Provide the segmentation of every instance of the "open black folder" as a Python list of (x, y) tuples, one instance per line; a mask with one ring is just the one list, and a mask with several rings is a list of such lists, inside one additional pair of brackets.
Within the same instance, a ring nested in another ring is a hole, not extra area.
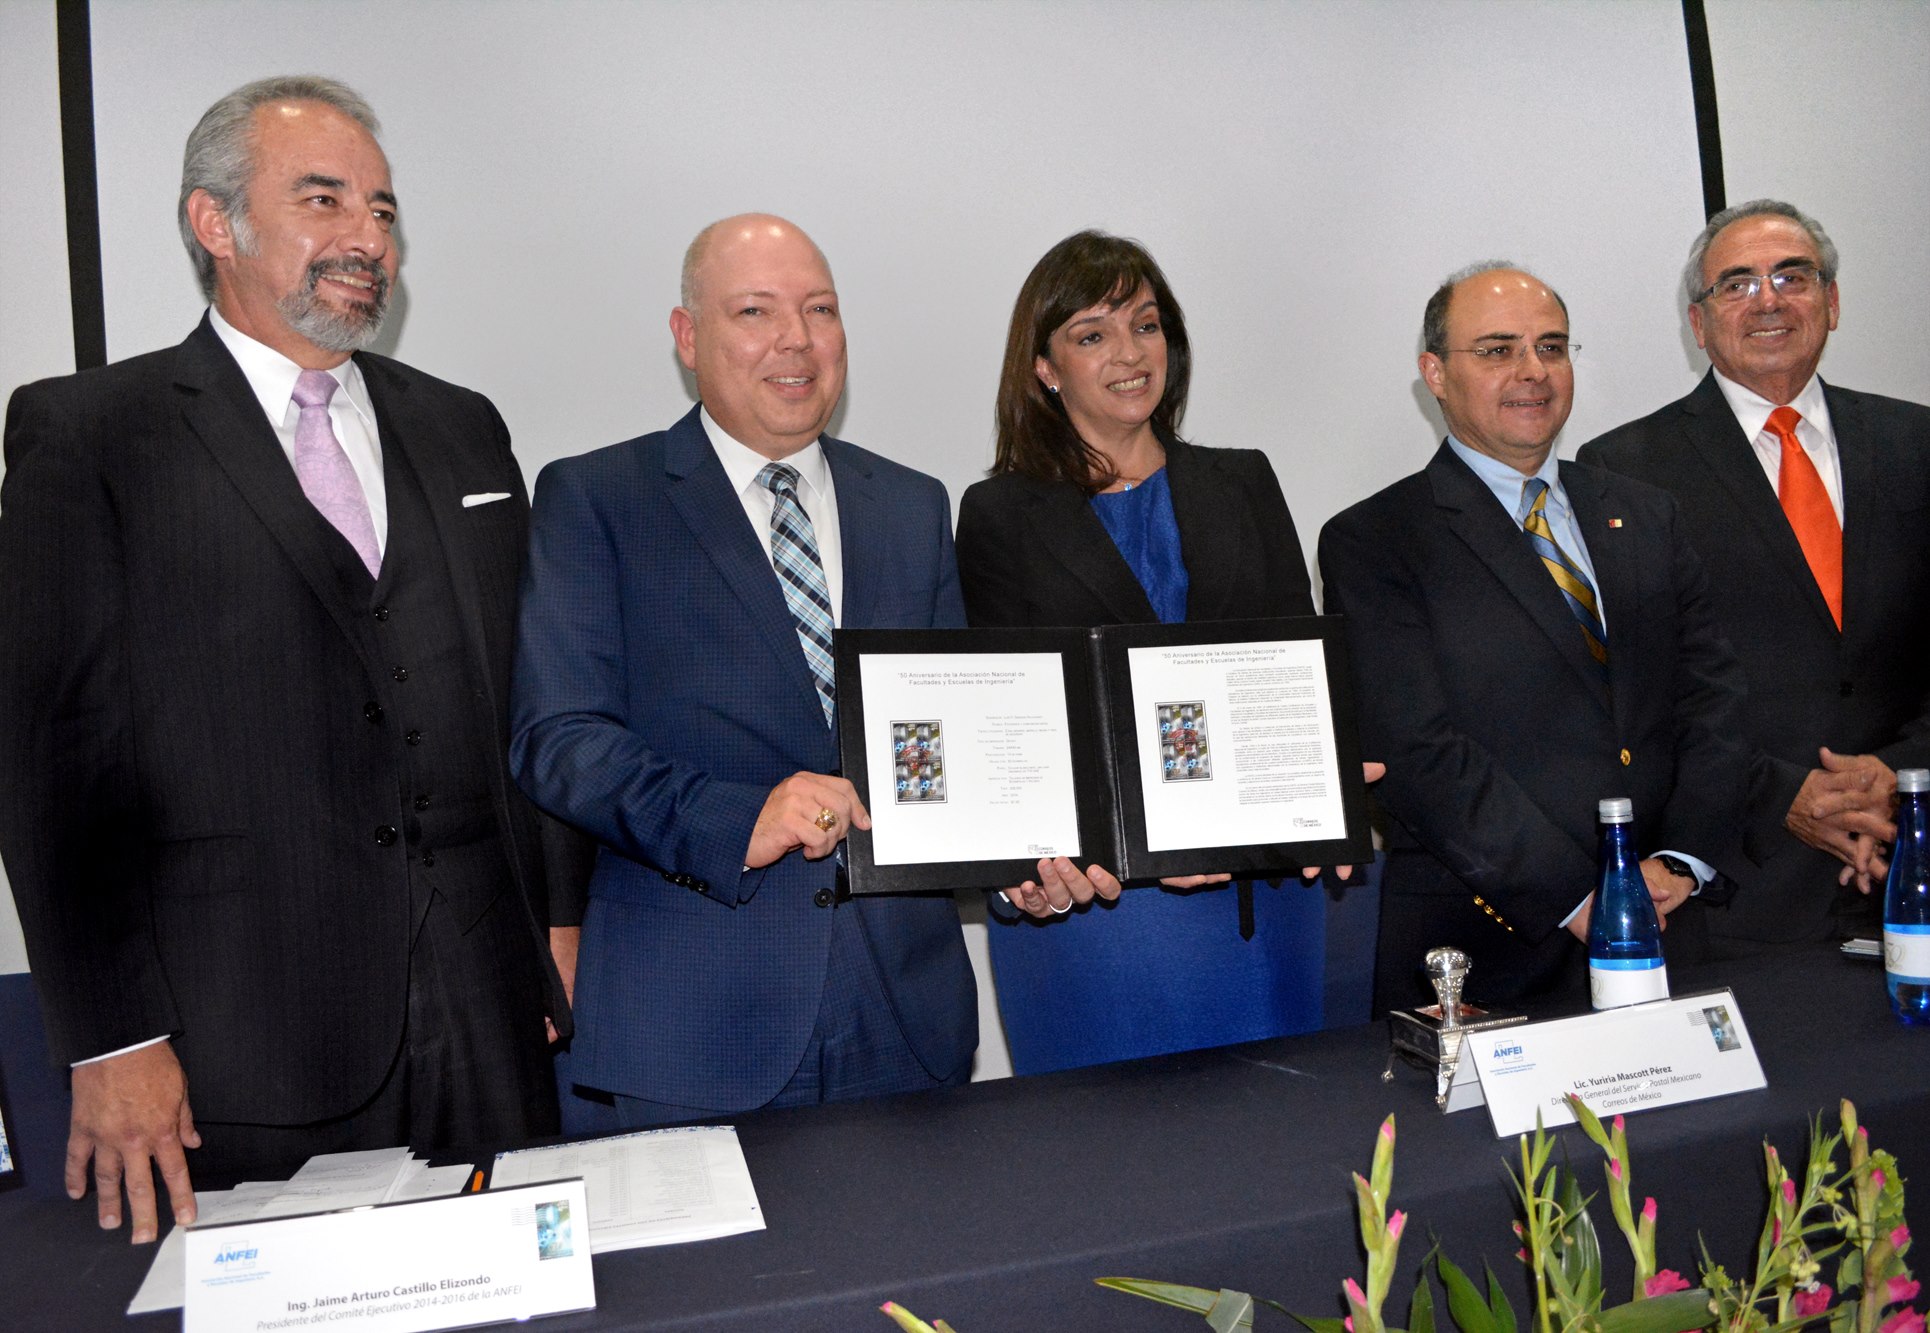
[(1039, 857), (1065, 854), (1081, 867), (1096, 861), (1127, 882), (1220, 871), (1246, 878), (1294, 873), (1302, 866), (1362, 862), (1372, 856), (1346, 641), (1338, 617), (1299, 618), (1083, 629), (839, 630), (834, 642), (842, 768), (872, 815), (872, 830), (850, 830), (845, 859), (852, 894), (1005, 887), (1036, 877)]

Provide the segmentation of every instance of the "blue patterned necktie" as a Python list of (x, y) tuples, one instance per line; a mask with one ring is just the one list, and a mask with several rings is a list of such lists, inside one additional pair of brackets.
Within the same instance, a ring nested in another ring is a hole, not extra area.
[(801, 474), (788, 464), (774, 462), (764, 465), (755, 480), (774, 494), (771, 522), (771, 549), (773, 561), (820, 699), (827, 727), (833, 724), (835, 709), (834, 665), (832, 652), (833, 616), (828, 586), (812, 523), (798, 499), (796, 487)]
[(1539, 478), (1530, 478), (1524, 484), (1524, 498), (1532, 501), (1522, 523), (1530, 544), (1556, 583), (1581, 630), (1590, 656), (1606, 670), (1608, 659), (1605, 629), (1600, 615), (1595, 591), (1582, 569), (1564, 553), (1554, 536), (1545, 512), (1549, 483)]

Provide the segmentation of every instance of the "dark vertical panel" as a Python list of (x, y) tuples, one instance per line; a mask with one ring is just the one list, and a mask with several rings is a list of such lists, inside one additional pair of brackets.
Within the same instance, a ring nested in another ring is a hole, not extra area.
[(1682, 0), (1700, 161), (1705, 219), (1727, 208), (1715, 82), (1704, 0)]
[(89, 0), (56, 0), (57, 50), (69, 274), (76, 370), (106, 364), (106, 343), (92, 77)]

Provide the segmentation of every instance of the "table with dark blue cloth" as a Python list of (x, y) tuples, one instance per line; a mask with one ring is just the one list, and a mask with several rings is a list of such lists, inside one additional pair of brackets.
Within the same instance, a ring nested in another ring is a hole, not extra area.
[[(1495, 1140), (1484, 1110), (1441, 1116), (1426, 1075), (1404, 1068), (1383, 1084), (1386, 1032), (1378, 1025), (891, 1099), (745, 1116), (736, 1122), (769, 1229), (746, 1236), (597, 1256), (597, 1311), (549, 1320), (552, 1329), (890, 1330), (876, 1307), (888, 1298), (966, 1333), (1203, 1328), (1195, 1316), (1095, 1287), (1093, 1277), (1127, 1275), (1251, 1291), (1309, 1313), (1338, 1314), (1340, 1280), (1362, 1272), (1349, 1172), (1367, 1167), (1377, 1123), (1391, 1110), (1400, 1118), (1392, 1203), (1411, 1214), (1401, 1265), (1410, 1279), (1434, 1234), (1465, 1269), (1491, 1262), (1526, 1311), (1505, 1168), (1515, 1142)], [(1805, 1150), (1808, 1117), (1852, 1097), (1875, 1144), (1898, 1153), (1906, 1179), (1930, 1182), (1930, 1030), (1902, 1028), (1889, 1013), (1880, 965), (1821, 950), (1672, 976), (1675, 994), (1731, 985), (1768, 1074), (1768, 1089), (1629, 1117), (1635, 1194), (1659, 1200), (1661, 1263), (1693, 1276), (1699, 1234), (1733, 1274), (1746, 1271), (1763, 1212), (1761, 1140), (1770, 1137), (1793, 1168)], [(0, 1195), (0, 1326), (82, 1330), (117, 1327), (153, 1253), (93, 1227), (93, 1200), (75, 1205), (41, 1187)], [(1627, 1257), (1603, 1201), (1597, 1205), (1613, 1301), (1625, 1298)], [(1601, 1157), (1576, 1129), (1561, 1134), (1587, 1185), (1599, 1189)], [(1406, 1279), (1394, 1291), (1393, 1322), (1405, 1322)], [(1930, 1226), (1925, 1182), (1910, 1211)], [(1298, 1328), (1263, 1309), (1260, 1327)]]

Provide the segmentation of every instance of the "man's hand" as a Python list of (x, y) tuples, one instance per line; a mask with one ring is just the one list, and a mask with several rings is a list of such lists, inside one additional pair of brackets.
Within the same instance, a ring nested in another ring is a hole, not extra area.
[[(801, 771), (773, 788), (755, 822), (743, 863), (751, 870), (770, 865), (794, 849), (802, 849), (806, 858), (815, 860), (830, 856), (851, 827), (870, 829), (869, 815), (849, 780)], [(822, 814), (828, 811), (832, 817), (827, 828), (818, 823)]]
[(100, 1227), (112, 1230), (120, 1225), (123, 1184), (132, 1221), (132, 1243), (155, 1241), (158, 1229), (153, 1169), (158, 1166), (165, 1181), (177, 1225), (193, 1223), (198, 1213), (183, 1148), (202, 1145), (188, 1102), (185, 1076), (170, 1043), (163, 1041), (72, 1069), (72, 1111), (65, 1167), (65, 1186), (71, 1199), (85, 1196), (91, 1157)]
[[(581, 926), (549, 927), (549, 944), (553, 960), (563, 985), (566, 1002), (573, 1005), (574, 981), (580, 942)], [(545, 1022), (547, 1041), (554, 1045), (560, 1038), (551, 1016), (546, 1016)]]
[(1592, 892), (1566, 924), (1566, 928), (1579, 940), (1586, 944), (1593, 906), (1595, 899)]
[[(1082, 874), (1067, 857), (1043, 858), (1038, 864), (1038, 878), (1004, 891), (1006, 898), (1016, 907), (1035, 917), (1046, 918), (1067, 912), (1075, 904), (1089, 903), (1095, 896), (1107, 900), (1117, 899), (1122, 887), (1117, 878), (1104, 868), (1094, 863)], [(1216, 877), (1197, 877), (1202, 883)]]
[(1649, 858), (1639, 862), (1645, 882), (1658, 913), (1658, 923), (1662, 929), (1667, 929), (1667, 916), (1686, 902), (1696, 888), (1697, 882), (1694, 877), (1677, 875), (1657, 858)]
[(1896, 774), (1874, 755), (1840, 756), (1825, 747), (1819, 753), (1821, 768), (1810, 771), (1785, 817), (1785, 825), (1799, 840), (1835, 856), (1845, 864), (1838, 883), (1847, 884), (1854, 878), (1861, 892), (1871, 893), (1873, 881), (1887, 875), (1887, 865), (1876, 852), (1876, 844), (1894, 841), (1895, 827), (1891, 819)]

